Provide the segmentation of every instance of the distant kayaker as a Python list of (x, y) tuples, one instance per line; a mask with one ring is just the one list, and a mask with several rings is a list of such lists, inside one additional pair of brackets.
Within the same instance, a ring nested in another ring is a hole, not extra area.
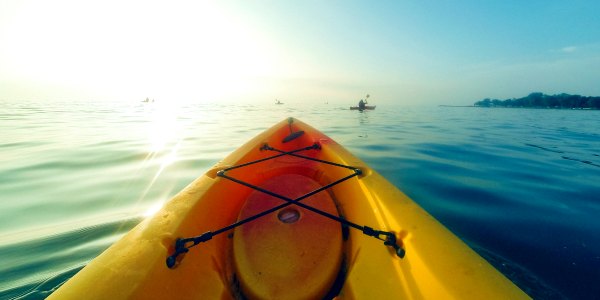
[(362, 99), (361, 99), (358, 104), (358, 106), (360, 110), (364, 110), (366, 106), (365, 101)]

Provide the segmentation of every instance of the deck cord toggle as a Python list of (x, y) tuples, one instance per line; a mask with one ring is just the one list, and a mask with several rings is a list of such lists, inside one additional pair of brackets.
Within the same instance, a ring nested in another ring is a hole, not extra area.
[[(298, 152), (310, 150), (320, 150), (321, 147), (317, 142), (312, 145), (287, 152), (277, 149), (265, 144), (259, 149), (262, 151), (272, 151), (280, 153), (269, 157), (238, 165), (227, 168), (217, 172), (217, 176), (224, 178), (285, 201), (285, 203), (272, 208), (214, 231), (208, 231), (198, 236), (186, 238), (180, 238), (176, 240), (173, 254), (167, 257), (166, 264), (168, 268), (175, 268), (178, 263), (183, 257), (178, 256), (187, 253), (193, 247), (201, 243), (209, 241), (215, 236), (257, 219), (285, 207), (292, 205), (296, 205), (338, 222), (344, 225), (360, 230), (364, 234), (375, 238), (384, 241), (384, 245), (392, 247), (398, 257), (403, 258), (406, 252), (402, 247), (398, 245), (396, 235), (392, 232), (376, 230), (367, 226), (362, 226), (335, 215), (330, 214), (300, 202), (302, 200), (322, 191), (330, 188), (353, 177), (362, 175), (362, 170), (354, 167), (314, 158), (298, 154)], [(286, 197), (227, 175), (226, 172), (235, 169), (277, 158), (286, 155), (297, 157), (348, 169), (354, 173), (319, 188), (297, 198), (293, 199)]]

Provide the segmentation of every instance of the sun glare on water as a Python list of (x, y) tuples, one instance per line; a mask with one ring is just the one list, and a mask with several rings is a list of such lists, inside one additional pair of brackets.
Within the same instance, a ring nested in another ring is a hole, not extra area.
[(179, 120), (180, 106), (172, 103), (153, 103), (148, 107), (149, 119), (146, 126), (147, 146), (147, 156), (144, 164), (148, 167), (153, 168), (158, 167), (156, 172), (143, 195), (145, 196), (164, 170), (179, 159), (178, 154), (182, 141), (185, 139), (187, 130), (185, 121)]
[(148, 198), (157, 198), (163, 200), (155, 200), (154, 203), (142, 210), (141, 215), (144, 217), (151, 217), (161, 209), (172, 191), (170, 188), (161, 188), (158, 192), (154, 186), (159, 180), (165, 169), (174, 163), (178, 160), (178, 151), (181, 144), (182, 134), (178, 132), (179, 125), (173, 120), (169, 114), (165, 114), (163, 119), (159, 118), (148, 127), (148, 141), (149, 143), (148, 154), (143, 164), (143, 169), (152, 170), (153, 174), (140, 195), (138, 202), (138, 206), (144, 206)]
[(171, 144), (176, 143), (181, 138), (182, 132), (184, 129), (182, 123), (178, 122), (178, 108), (176, 104), (170, 103), (155, 103), (151, 113), (150, 122), (147, 126), (147, 136), (149, 147), (148, 152), (154, 154), (162, 152)]

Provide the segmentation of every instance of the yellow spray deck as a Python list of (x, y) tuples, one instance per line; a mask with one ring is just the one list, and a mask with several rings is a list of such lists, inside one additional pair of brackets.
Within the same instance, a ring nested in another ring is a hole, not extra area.
[[(336, 142), (315, 129), (297, 120), (290, 119), (281, 122), (249, 141), (179, 193), (154, 216), (142, 222), (52, 294), (49, 299), (319, 299), (528, 299), (527, 295), (399, 190)], [(269, 210), (273, 211), (248, 221), (253, 216)]]

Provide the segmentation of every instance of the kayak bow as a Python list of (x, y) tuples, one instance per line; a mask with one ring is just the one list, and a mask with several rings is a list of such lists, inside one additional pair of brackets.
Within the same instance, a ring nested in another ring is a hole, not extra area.
[(304, 123), (290, 118), (279, 123), (254, 138), (202, 175), (174, 197), (154, 216), (145, 220), (90, 263), (51, 295), (50, 299), (290, 299), (423, 299), (463, 298), (468, 299), (527, 299), (527, 295), (421, 208), (375, 171), (327, 136)]

